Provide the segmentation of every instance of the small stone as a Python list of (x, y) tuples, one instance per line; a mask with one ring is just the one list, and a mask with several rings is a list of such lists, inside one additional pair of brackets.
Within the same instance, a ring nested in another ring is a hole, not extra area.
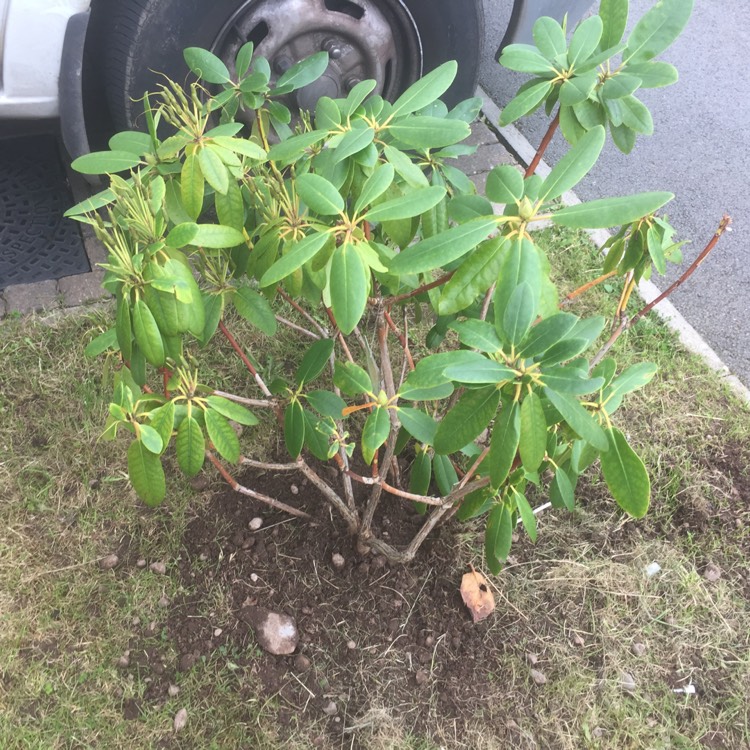
[(113, 553), (102, 558), (99, 562), (99, 567), (103, 570), (110, 570), (116, 567), (119, 563), (119, 556)]
[(323, 711), (326, 715), (331, 717), (336, 715), (338, 712), (338, 707), (334, 701), (330, 701), (323, 707)]
[(259, 580), (259, 576), (255, 573), (252, 573), (250, 576), (251, 581), (254, 583), (255, 583)]
[(532, 679), (536, 685), (540, 686), (546, 684), (547, 680), (546, 676), (542, 671), (533, 668), (530, 672)]
[(155, 634), (158, 628), (158, 625), (156, 621), (151, 621), (147, 627), (147, 633), (151, 635)]
[(710, 582), (715, 582), (719, 580), (722, 576), (722, 572), (720, 567), (714, 563), (709, 563), (704, 570), (703, 575), (706, 580)]
[(161, 562), (154, 562), (148, 567), (152, 572), (159, 575), (165, 575), (167, 570), (165, 563)]
[(346, 645), (348, 650), (353, 650), (357, 649), (356, 642), (352, 640), (349, 640)]
[(299, 489), (297, 485), (296, 484), (292, 484), (290, 488), (291, 494), (296, 495), (299, 493)]
[(263, 519), (260, 517), (254, 517), (249, 522), (248, 526), (252, 531), (256, 531), (260, 529), (263, 525)]
[(170, 684), (167, 691), (169, 696), (171, 697), (175, 697), (179, 694), (180, 690), (180, 689), (177, 685), (171, 684)]
[(597, 739), (599, 739), (603, 737), (605, 732), (603, 728), (599, 727), (595, 727), (592, 731), (592, 736)]
[(146, 560), (143, 558), (139, 558), (136, 563), (136, 567), (140, 569), (142, 569), (146, 567)]
[(137, 616), (132, 619), (132, 625), (134, 626), (138, 626), (141, 624), (141, 620), (139, 616), (138, 618)]
[(650, 578), (654, 576), (661, 571), (661, 566), (657, 562), (653, 562), (646, 566), (645, 571), (646, 575)]
[(538, 655), (534, 653), (530, 652), (526, 653), (526, 660), (527, 660), (529, 664), (533, 666), (537, 664), (539, 660)]
[(380, 569), (385, 568), (387, 564), (387, 560), (384, 556), (380, 555), (376, 556), (372, 563), (373, 569)]
[(215, 628), (213, 632), (214, 637), (218, 637), (217, 638), (222, 635), (223, 631), (223, 629), (221, 628)]
[(95, 478), (90, 480), (89, 481), (88, 485), (90, 489), (94, 490), (98, 489), (101, 485), (101, 483), (99, 479)]
[(424, 644), (427, 647), (431, 647), (435, 644), (435, 639), (432, 635), (428, 635), (425, 639)]
[(637, 657), (641, 657), (645, 654), (647, 649), (645, 644), (638, 642), (634, 642), (631, 646), (631, 653)]
[(575, 632), (572, 636), (571, 640), (574, 646), (581, 647), (585, 646), (585, 641), (581, 635)]
[(429, 679), (429, 675), (427, 671), (423, 669), (421, 669), (416, 672), (415, 676), (415, 680), (418, 686), (422, 686), (426, 684)]
[(177, 713), (174, 718), (174, 729), (176, 733), (182, 730), (186, 727), (188, 718), (188, 714), (186, 709), (182, 707)]
[(180, 659), (178, 663), (178, 670), (184, 672), (189, 670), (198, 662), (198, 656), (193, 653), (185, 653)]
[(200, 475), (195, 477), (190, 480), (191, 487), (197, 492), (201, 492), (207, 489), (209, 485), (209, 481), (207, 477), (203, 475)]
[(331, 558), (334, 569), (340, 570), (344, 567), (345, 563), (345, 558), (339, 553), (334, 553)]
[(158, 602), (158, 606), (163, 609), (164, 609), (168, 608), (170, 603), (168, 598), (166, 596), (162, 596), (159, 600)]
[(274, 655), (288, 655), (293, 653), (298, 645), (299, 635), (294, 619), (290, 616), (269, 611), (259, 607), (249, 606), (240, 611), (240, 617), (253, 627), (258, 644), (265, 650)]
[(635, 679), (632, 674), (624, 671), (620, 673), (619, 683), (622, 690), (626, 692), (633, 693), (636, 689), (636, 684)]
[(130, 651), (126, 650), (121, 657), (117, 660), (117, 666), (123, 669), (128, 667), (130, 663)]
[(208, 554), (207, 554), (204, 552), (199, 555), (199, 560), (202, 562), (204, 562), (208, 560)]
[(312, 662), (308, 657), (303, 654), (298, 654), (294, 660), (294, 667), (296, 671), (301, 672), (307, 671), (311, 666)]

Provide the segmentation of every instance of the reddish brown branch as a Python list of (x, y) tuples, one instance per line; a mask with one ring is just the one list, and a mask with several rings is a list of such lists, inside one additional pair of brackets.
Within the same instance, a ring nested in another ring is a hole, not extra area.
[(527, 178), (534, 174), (539, 164), (551, 141), (553, 136), (559, 125), (560, 113), (559, 109), (549, 126), (534, 157), (526, 170), (525, 175), (523, 175)]
[(579, 287), (565, 296), (559, 304), (559, 308), (566, 306), (576, 298), (606, 280), (617, 274), (617, 270), (615, 269), (606, 274), (602, 275), (595, 279)]
[(226, 327), (222, 319), (219, 322), (219, 328), (237, 354), (253, 377), (260, 388), (267, 397), (272, 397), (272, 394), (261, 377), (231, 333)]
[(354, 359), (342, 332), (340, 330), (331, 309), (325, 306), (326, 313), (332, 326), (334, 326), (335, 336), (338, 337), (340, 343), (349, 362), (353, 364)]
[(447, 283), (453, 276), (455, 272), (450, 272), (431, 282), (423, 285), (408, 293), (385, 299), (384, 302), (385, 306), (390, 308), (393, 305), (419, 295), (420, 294)]
[(408, 342), (403, 334), (401, 334), (392, 319), (388, 311), (384, 311), (385, 319), (390, 330), (392, 331), (399, 341), (407, 359), (410, 370), (415, 370), (415, 364), (408, 345)]

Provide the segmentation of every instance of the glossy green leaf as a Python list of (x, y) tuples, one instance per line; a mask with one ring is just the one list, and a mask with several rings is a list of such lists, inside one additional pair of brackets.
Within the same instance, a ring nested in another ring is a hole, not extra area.
[(573, 228), (606, 228), (629, 223), (653, 213), (670, 201), (675, 196), (671, 193), (665, 192), (653, 192), (621, 197), (600, 199), (572, 206), (568, 206), (553, 214), (552, 220), (555, 224)]
[(245, 407), (240, 404), (225, 398), (211, 394), (206, 400), (211, 409), (216, 411), (223, 416), (239, 424), (247, 426), (251, 426), (258, 425), (259, 421), (257, 417)]
[(603, 24), (602, 20), (597, 14), (582, 21), (574, 31), (568, 50), (568, 61), (570, 66), (574, 68), (577, 65), (582, 63), (594, 53), (598, 47), (602, 36), (603, 28)]
[(511, 549), (513, 528), (511, 515), (505, 505), (497, 505), (490, 511), (485, 532), (485, 560), (488, 567), (495, 576), (502, 570), (502, 563), (506, 561)]
[(513, 497), (523, 526), (532, 542), (536, 542), (537, 538), (537, 524), (536, 517), (528, 501), (524, 495), (514, 490)]
[(582, 396), (598, 390), (604, 385), (604, 378), (591, 378), (585, 377), (585, 371), (572, 367), (553, 366), (555, 367), (546, 367), (541, 370), (542, 380), (546, 386), (559, 393)]
[(560, 87), (559, 98), (560, 103), (566, 107), (571, 107), (587, 100), (592, 93), (598, 81), (598, 74), (596, 70), (579, 75), (565, 81)]
[(182, 421), (177, 431), (175, 446), (178, 464), (183, 472), (189, 477), (197, 476), (203, 466), (205, 458), (205, 440), (202, 429), (197, 421), (191, 416), (187, 416)]
[(334, 185), (322, 176), (316, 174), (308, 173), (299, 176), (295, 181), (295, 185), (298, 195), (311, 210), (322, 215), (339, 215), (344, 209), (344, 200)]
[(464, 321), (451, 323), (449, 327), (457, 332), (461, 343), (467, 346), (482, 352), (490, 353), (494, 353), (500, 350), (502, 345), (493, 326), (486, 321), (473, 319), (469, 319)]
[(328, 52), (323, 51), (314, 54), (294, 64), (280, 76), (276, 83), (276, 88), (292, 91), (302, 88), (314, 82), (324, 73), (328, 66), (329, 62)]
[(406, 115), (422, 109), (440, 97), (450, 86), (455, 78), (457, 71), (457, 63), (449, 60), (425, 75), (419, 80), (413, 84), (394, 102), (391, 114), (394, 117)]
[(516, 401), (504, 405), (493, 427), (489, 457), (489, 467), (492, 486), (496, 488), (500, 487), (507, 478), (517, 455), (521, 433), (520, 410)]
[(361, 152), (373, 142), (376, 133), (372, 127), (355, 128), (347, 132), (335, 146), (335, 154), (333, 158), (335, 163), (341, 162), (350, 157)]
[(627, 24), (629, 0), (601, 0), (599, 10), (599, 15), (603, 23), (602, 37), (600, 41), (600, 49), (605, 50), (615, 46), (621, 41)]
[(533, 27), (533, 34), (534, 42), (536, 46), (545, 58), (552, 60), (559, 56), (567, 54), (567, 44), (565, 34), (560, 24), (554, 19), (548, 16), (544, 16), (537, 19)]
[(350, 334), (359, 322), (366, 308), (369, 289), (369, 272), (356, 248), (348, 242), (344, 242), (340, 247), (336, 248), (332, 257), (330, 276), (330, 289), (332, 308), (337, 325), (344, 334)]
[(555, 473), (550, 489), (550, 495), (554, 506), (558, 506), (560, 503), (569, 510), (573, 510), (575, 506), (574, 488), (566, 471), (559, 467)]
[(555, 392), (549, 388), (544, 388), (545, 395), (551, 403), (575, 433), (601, 451), (607, 451), (608, 443), (604, 432), (593, 416), (573, 397)]
[(301, 453), (305, 438), (305, 421), (304, 410), (299, 401), (293, 401), (286, 407), (284, 421), (284, 437), (287, 450), (292, 458), (296, 459)]
[(123, 131), (116, 134), (110, 138), (108, 144), (111, 151), (123, 151), (131, 153), (138, 156), (145, 154), (150, 153), (152, 149), (152, 142), (149, 134), (138, 131)]
[(163, 448), (163, 442), (159, 432), (149, 425), (145, 424), (140, 424), (138, 428), (139, 438), (147, 450), (157, 455), (161, 455)]
[(458, 451), (479, 436), (488, 425), (496, 413), (500, 398), (500, 392), (496, 387), (491, 386), (474, 390), (469, 390), (464, 393), (453, 408), (448, 412), (440, 423), (435, 437), (434, 446), (436, 453), (447, 455)]
[(650, 479), (642, 461), (630, 446), (622, 433), (614, 427), (606, 431), (606, 435), (609, 445), (609, 450), (601, 454), (600, 458), (602, 473), (610, 491), (620, 507), (633, 517), (640, 518), (644, 516), (648, 509), (650, 501)]
[(459, 120), (449, 120), (441, 118), (428, 116), (411, 116), (388, 126), (388, 132), (397, 140), (407, 146), (420, 150), (443, 147), (455, 144), (467, 138), (471, 132), (468, 124)]
[(234, 247), (245, 244), (245, 240), (243, 234), (235, 228), (216, 224), (198, 224), (198, 231), (193, 241), (196, 246), (214, 249), (221, 249)]
[(647, 107), (638, 99), (634, 96), (630, 95), (617, 100), (620, 101), (623, 124), (638, 133), (649, 135), (653, 133), (654, 126), (651, 114)]
[(383, 152), (389, 163), (393, 166), (396, 173), (403, 179), (406, 184), (416, 188), (425, 187), (429, 185), (428, 179), (419, 167), (411, 161), (409, 157), (401, 151), (391, 146), (386, 145)]
[(626, 69), (629, 75), (636, 76), (641, 82), (641, 88), (657, 88), (669, 86), (677, 82), (679, 76), (677, 69), (671, 64), (664, 61), (652, 61), (635, 64), (629, 63)]
[(559, 197), (565, 192), (573, 188), (591, 169), (597, 161), (605, 142), (605, 128), (598, 126), (589, 131), (559, 160), (545, 180), (540, 191), (539, 200), (544, 201), (549, 201)]
[(444, 375), (454, 381), (469, 384), (497, 384), (509, 382), (515, 379), (516, 375), (514, 370), (477, 352), (466, 352), (465, 361), (459, 364), (446, 367)]
[(421, 443), (429, 445), (433, 444), (437, 427), (437, 422), (429, 415), (425, 412), (421, 410), (408, 407), (398, 407), (398, 416), (402, 425), (415, 439)]
[(364, 217), (369, 221), (374, 222), (391, 221), (412, 218), (418, 216), (437, 205), (446, 195), (445, 187), (435, 186), (410, 191), (401, 197), (381, 203), (370, 209)]
[(151, 364), (158, 367), (162, 366), (165, 361), (165, 355), (162, 337), (155, 319), (150, 309), (143, 300), (139, 299), (134, 303), (132, 312), (133, 330), (136, 341), (146, 360)]
[(339, 396), (331, 391), (321, 390), (316, 390), (306, 394), (307, 401), (311, 406), (323, 416), (341, 420), (342, 412), (346, 407), (346, 402)]
[(295, 382), (300, 387), (316, 379), (323, 371), (327, 365), (334, 348), (334, 339), (321, 339), (312, 343), (305, 353), (295, 375)]
[(412, 465), (409, 478), (409, 492), (420, 495), (427, 495), (429, 491), (432, 477), (432, 462), (428, 453), (419, 451), (417, 454)]
[(433, 455), (433, 472), (435, 481), (442, 496), (448, 496), (458, 481), (458, 477), (454, 467), (449, 457), (444, 455)]
[(532, 45), (524, 44), (511, 44), (504, 48), (500, 57), (500, 64), (513, 71), (543, 76), (554, 77), (555, 73), (554, 65)]
[(191, 220), (196, 221), (202, 212), (205, 188), (203, 175), (200, 166), (198, 158), (195, 154), (189, 154), (185, 158), (181, 172), (181, 199), (182, 207)]
[(227, 193), (229, 182), (229, 176), (226, 166), (216, 152), (209, 146), (205, 146), (197, 152), (198, 160), (205, 180), (216, 192), (223, 194)]
[(242, 317), (268, 336), (272, 336), (276, 333), (277, 325), (275, 316), (266, 298), (254, 290), (248, 287), (238, 287), (232, 298), (235, 308)]
[(189, 47), (184, 50), (183, 54), (185, 61), (190, 69), (200, 78), (209, 83), (218, 84), (227, 83), (231, 80), (229, 72), (223, 61), (215, 55), (204, 49), (196, 47)]
[(356, 396), (363, 393), (372, 393), (373, 387), (370, 377), (366, 371), (354, 363), (342, 362), (335, 362), (334, 380), (334, 384), (344, 393), (349, 396)]
[(623, 54), (623, 62), (641, 63), (650, 60), (665, 51), (678, 37), (687, 23), (693, 8), (693, 0), (659, 0), (638, 22), (628, 37), (626, 49)]
[(390, 272), (394, 274), (406, 274), (423, 273), (443, 266), (460, 258), (478, 245), (496, 228), (497, 222), (493, 219), (481, 219), (453, 227), (435, 236), (404, 249), (390, 264)]
[[(116, 349), (120, 348), (118, 342), (118, 335), (116, 330), (112, 328), (96, 336), (86, 347), (84, 351), (85, 356), (91, 358), (95, 357), (110, 349)], [(127, 311), (129, 321), (129, 310), (128, 313)], [(128, 306), (124, 306), (126, 310)]]
[(538, 295), (534, 293), (529, 283), (522, 281), (513, 291), (504, 312), (503, 319), (503, 330), (508, 342), (514, 346), (520, 345), (524, 339), (536, 317), (536, 306)]
[(103, 174), (112, 174), (135, 168), (141, 163), (141, 157), (129, 151), (122, 150), (118, 151), (107, 151), (93, 152), (80, 156), (72, 162), (71, 167), (79, 173), (96, 175)]
[(519, 353), (525, 357), (537, 357), (545, 352), (568, 334), (578, 320), (577, 316), (570, 313), (558, 313), (541, 321), (532, 328), (524, 343), (519, 349)]
[(302, 240), (292, 245), (290, 249), (283, 255), (265, 272), (260, 280), (261, 287), (268, 287), (275, 284), (290, 275), (314, 257), (325, 245), (329, 237), (328, 233), (314, 233), (307, 236)]
[(636, 133), (629, 127), (622, 125), (617, 126), (610, 124), (610, 130), (613, 142), (620, 151), (626, 154), (630, 153), (634, 147), (636, 139)]
[(236, 433), (225, 417), (221, 415), (218, 411), (212, 408), (204, 412), (205, 425), (208, 435), (216, 450), (224, 459), (235, 465), (239, 460), (240, 454), (240, 447), (238, 438)]
[(272, 146), (268, 153), (269, 160), (281, 163), (288, 163), (297, 159), (303, 155), (306, 151), (325, 139), (328, 135), (328, 130), (316, 130), (293, 136)]
[(128, 474), (132, 485), (139, 497), (150, 507), (156, 507), (162, 503), (166, 493), (166, 485), (164, 472), (159, 457), (150, 451), (138, 440), (133, 440), (129, 446), (127, 456)]
[(388, 163), (384, 163), (375, 168), (375, 169), (365, 182), (354, 207), (355, 214), (359, 214), (365, 207), (371, 205), (390, 187), (394, 180), (395, 176), (395, 171), (393, 166)]
[(369, 465), (371, 464), (375, 453), (387, 440), (390, 430), (391, 424), (388, 409), (378, 406), (369, 414), (365, 422), (362, 433), (362, 452), (365, 462)]
[(329, 457), (330, 445), (328, 433), (321, 429), (322, 421), (317, 418), (313, 413), (305, 409), (303, 413), (305, 423), (304, 432), (304, 443), (313, 455), (321, 461), (327, 461)]
[(181, 223), (172, 228), (167, 236), (165, 241), (168, 247), (175, 248), (181, 248), (192, 244), (198, 232), (198, 226), (196, 222), (187, 222)]
[(213, 142), (220, 146), (233, 152), (257, 160), (262, 160), (266, 158), (267, 154), (265, 150), (259, 145), (251, 140), (244, 138), (238, 138), (221, 135), (212, 136)]
[(518, 201), (523, 197), (524, 189), (524, 179), (522, 173), (515, 167), (511, 165), (505, 164), (494, 167), (487, 176), (487, 180), (485, 192), (487, 197), (492, 201), (502, 204), (514, 203)]
[(547, 96), (553, 88), (552, 82), (546, 80), (536, 81), (526, 87), (522, 87), (519, 91), (503, 109), (499, 121), (500, 126), (507, 126), (535, 110)]
[(633, 94), (641, 85), (641, 79), (633, 75), (620, 73), (606, 80), (600, 90), (602, 97), (609, 99), (619, 99)]
[(523, 400), (520, 410), (520, 440), (519, 449), (524, 468), (529, 471), (536, 471), (544, 458), (547, 440), (547, 425), (541, 400), (537, 394), (532, 391)]

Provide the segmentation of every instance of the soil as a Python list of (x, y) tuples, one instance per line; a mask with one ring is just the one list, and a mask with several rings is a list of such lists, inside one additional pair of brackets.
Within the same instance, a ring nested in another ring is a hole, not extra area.
[[(211, 498), (186, 527), (181, 557), (169, 567), (186, 594), (168, 603), (162, 621), (135, 625), (128, 665), (121, 668), (149, 684), (140, 701), (126, 700), (121, 707), (125, 718), (137, 720), (149, 705), (163, 705), (168, 699), (168, 687), (177, 684), (198, 663), (220, 657), (242, 676), (233, 688), (247, 693), (249, 707), (269, 699), (276, 704), (279, 720), (291, 732), (305, 722), (328, 728), (316, 746), (325, 747), (341, 739), (341, 727), (355, 725), (384, 695), (390, 710), (414, 732), (427, 734), (436, 712), (460, 731), (490, 694), (497, 693), (497, 677), (493, 669), (518, 616), (511, 607), (498, 607), (489, 619), (474, 625), (458, 590), (467, 559), (457, 559), (467, 527), (454, 524), (433, 533), (410, 566), (391, 566), (383, 557), (360, 551), (317, 490), (299, 475), (249, 472), (241, 479), (245, 485), (306, 510), (315, 520), (311, 523), (292, 518), (227, 489)], [(740, 446), (734, 454), (724, 453), (718, 468), (730, 478), (739, 503), (729, 518), (724, 511), (685, 514), (674, 520), (669, 534), (735, 529), (737, 514), (750, 524), (750, 483)], [(242, 609), (256, 605), (295, 618), (300, 635), (298, 651), (290, 656), (274, 656), (259, 650)], [(375, 533), (396, 545), (408, 542), (423, 519), (406, 503), (393, 502), (387, 519), (376, 522)], [(516, 560), (533, 559), (534, 549), (523, 538), (512, 547)], [(597, 545), (608, 551), (629, 546), (626, 533)], [(249, 528), (250, 520), (262, 516), (264, 525), (255, 532)], [(665, 533), (653, 526), (644, 533)], [(398, 717), (399, 705), (409, 714)]]

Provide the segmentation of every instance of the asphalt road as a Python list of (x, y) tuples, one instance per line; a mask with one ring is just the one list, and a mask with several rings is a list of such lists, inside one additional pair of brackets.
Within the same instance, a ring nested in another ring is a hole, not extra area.
[[(665, 89), (644, 90), (638, 94), (654, 114), (655, 132), (651, 137), (639, 136), (635, 149), (626, 157), (609, 142), (598, 164), (575, 190), (583, 200), (654, 190), (669, 190), (677, 195), (666, 211), (680, 238), (692, 243), (684, 247), (685, 267), (703, 249), (725, 211), (733, 217), (733, 232), (725, 235), (711, 257), (671, 299), (674, 304), (742, 381), (750, 387), (750, 263), (748, 229), (750, 225), (750, 136), (750, 78), (744, 74), (750, 43), (750, 29), (744, 0), (726, 0), (720, 4), (709, 0), (696, 0), (692, 18), (681, 38), (659, 58), (675, 64), (681, 74), (678, 83)], [(501, 108), (527, 77), (504, 71), (491, 59), (507, 21), (507, 0), (484, 0), (488, 34), (480, 83)], [(527, 139), (537, 146), (548, 124), (542, 113), (517, 124)], [(631, 0), (631, 21), (639, 19), (655, 0)], [(546, 158), (553, 164), (567, 147), (562, 138), (555, 139)], [(653, 280), (662, 290), (680, 274), (671, 268), (666, 278), (654, 276)]]

